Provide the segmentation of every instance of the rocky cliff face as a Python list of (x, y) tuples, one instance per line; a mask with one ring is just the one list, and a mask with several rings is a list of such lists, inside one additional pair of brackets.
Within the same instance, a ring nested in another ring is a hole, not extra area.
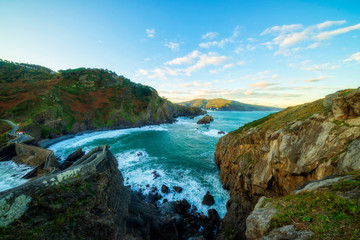
[(360, 168), (360, 89), (337, 92), (328, 96), (323, 100), (286, 109), (282, 111), (249, 124), (221, 138), (217, 144), (216, 153), (216, 162), (220, 169), (220, 176), (224, 187), (230, 190), (231, 198), (228, 204), (228, 212), (222, 223), (219, 238), (230, 237), (246, 238), (244, 234), (246, 226), (245, 221), (260, 196), (280, 196), (288, 194), (305, 183), (312, 180), (318, 180), (330, 175), (339, 174)]

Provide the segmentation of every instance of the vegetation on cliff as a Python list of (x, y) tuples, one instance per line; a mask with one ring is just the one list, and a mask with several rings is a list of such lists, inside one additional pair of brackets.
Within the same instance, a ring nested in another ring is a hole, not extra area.
[(178, 104), (185, 106), (195, 107), (199, 107), (205, 109), (213, 110), (232, 111), (276, 111), (281, 110), (280, 108), (272, 107), (257, 105), (248, 104), (226, 99), (220, 98), (216, 98), (218, 99), (196, 99), (180, 103)]
[(10, 119), (19, 124), (21, 129), (28, 132), (37, 139), (55, 137), (62, 134), (71, 133), (80, 131), (116, 127), (127, 127), (170, 122), (174, 121), (174, 117), (197, 115), (202, 113), (201, 109), (181, 106), (174, 104), (158, 96), (156, 90), (148, 86), (137, 84), (122, 76), (117, 75), (109, 70), (80, 68), (76, 69), (62, 70), (55, 72), (44, 67), (28, 64), (14, 63), (6, 61), (0, 61), (0, 81), (1, 85), (0, 94), (0, 118)]

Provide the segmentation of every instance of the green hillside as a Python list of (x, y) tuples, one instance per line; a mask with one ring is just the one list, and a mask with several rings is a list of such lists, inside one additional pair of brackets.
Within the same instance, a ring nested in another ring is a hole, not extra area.
[(274, 111), (281, 110), (281, 108), (272, 107), (257, 105), (248, 104), (226, 99), (220, 98), (216, 98), (218, 99), (195, 99), (193, 100), (180, 103), (179, 104), (183, 106), (198, 107), (205, 109), (213, 110), (230, 111)]
[(0, 118), (10, 119), (19, 124), (21, 129), (30, 133), (38, 139), (56, 137), (63, 134), (74, 133), (79, 131), (109, 128), (119, 128), (171, 122), (178, 116), (196, 115), (203, 112), (198, 108), (192, 108), (176, 105), (160, 97), (154, 88), (135, 83), (124, 77), (116, 75), (113, 71), (101, 69), (90, 69), (84, 68), (64, 70), (57, 72), (37, 65), (16, 63), (0, 60)]

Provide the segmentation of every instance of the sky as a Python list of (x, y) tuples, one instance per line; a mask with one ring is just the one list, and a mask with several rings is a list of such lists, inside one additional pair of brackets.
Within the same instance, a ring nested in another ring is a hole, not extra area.
[(160, 95), (174, 102), (179, 102), (199, 98), (224, 98), (252, 104), (285, 107), (312, 101), (341, 89), (360, 87), (360, 1), (341, 0), (279, 1), (246, 1), (242, 0), (202, 1), (187, 0), (157, 1), (106, 1), (80, 0), (76, 1), (32, 0), (0, 0), (0, 59), (41, 65), (55, 70), (84, 67), (109, 69), (138, 83), (148, 85), (156, 89)]

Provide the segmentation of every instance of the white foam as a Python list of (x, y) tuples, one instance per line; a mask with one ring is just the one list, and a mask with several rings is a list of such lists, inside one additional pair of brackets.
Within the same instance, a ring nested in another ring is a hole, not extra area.
[[(226, 203), (229, 198), (229, 194), (223, 189), (220, 181), (216, 174), (210, 174), (202, 175), (192, 170), (187, 169), (165, 170), (158, 164), (150, 164), (157, 158), (151, 157), (144, 149), (136, 149), (116, 154), (116, 158), (118, 159), (119, 169), (123, 175), (125, 185), (130, 185), (132, 190), (137, 191), (141, 190), (143, 194), (148, 195), (152, 189), (156, 187), (159, 194), (163, 197), (158, 201), (159, 205), (165, 198), (171, 201), (183, 200), (185, 197), (191, 205), (195, 205), (198, 210), (199, 211), (206, 215), (209, 208), (216, 208), (221, 218), (225, 216), (226, 210)], [(202, 199), (208, 190), (215, 197), (215, 203), (212, 207), (202, 205)], [(170, 188), (170, 193), (166, 194), (161, 192), (161, 187), (163, 184)], [(175, 192), (173, 188), (175, 186), (180, 186), (184, 190), (180, 193)], [(157, 179), (154, 177), (154, 170), (160, 175)], [(211, 152), (206, 152), (205, 155), (214, 154)]]
[(128, 135), (135, 132), (148, 131), (169, 131), (166, 123), (161, 125), (147, 126), (139, 128), (122, 129), (105, 131), (101, 131), (89, 133), (84, 134), (76, 136), (54, 144), (48, 147), (50, 149), (54, 151), (56, 155), (61, 156), (59, 157), (64, 158), (64, 153), (67, 149), (71, 149), (75, 150), (78, 148), (91, 143), (97, 140), (109, 139), (116, 138), (121, 136)]
[(24, 165), (18, 165), (12, 161), (2, 161), (4, 162), (0, 162), (0, 192), (8, 189), (13, 188), (27, 182), (26, 178), (25, 180), (20, 178), (24, 176), (34, 168)]
[(215, 129), (211, 129), (208, 131), (201, 131), (202, 133), (203, 134), (207, 136), (219, 138), (225, 134), (219, 134), (220, 130)]

